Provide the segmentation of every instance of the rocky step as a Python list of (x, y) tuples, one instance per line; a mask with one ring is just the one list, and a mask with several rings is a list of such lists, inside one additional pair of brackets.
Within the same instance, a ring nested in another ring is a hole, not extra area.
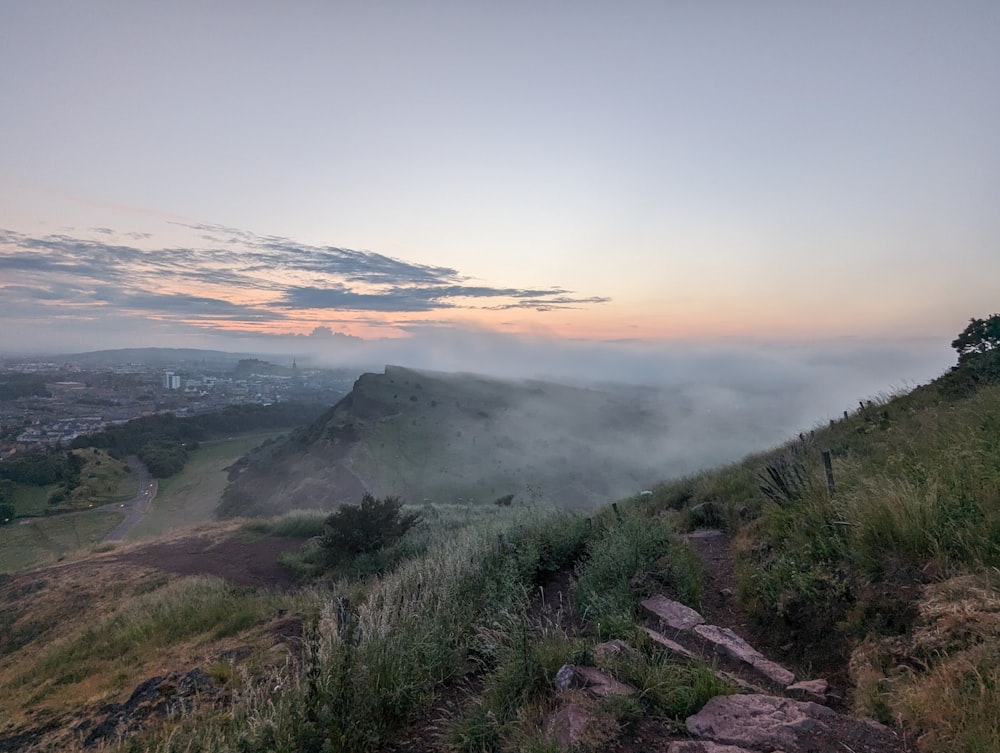
[[(778, 689), (796, 698), (819, 702), (825, 701), (828, 689), (824, 680), (814, 680), (799, 684), (791, 671), (766, 657), (729, 628), (706, 624), (704, 619), (697, 611), (663, 595), (657, 595), (642, 601), (642, 607), (666, 630), (672, 631), (672, 638), (648, 627), (642, 628), (656, 644), (687, 659), (711, 653), (729, 660), (737, 672), (729, 674), (721, 672), (722, 676), (735, 681), (746, 691), (761, 692), (760, 683), (769, 688)], [(740, 677), (748, 674), (750, 679)]]
[(860, 719), (839, 713), (823, 705), (782, 697), (755, 694), (713, 697), (698, 713), (686, 719), (687, 730), (697, 740), (672, 742), (666, 753), (754, 753), (777, 751), (790, 753), (903, 753), (905, 746), (893, 730), (872, 720)]

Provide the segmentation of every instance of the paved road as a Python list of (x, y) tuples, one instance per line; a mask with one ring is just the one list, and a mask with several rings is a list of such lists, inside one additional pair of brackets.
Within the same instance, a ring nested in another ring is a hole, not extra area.
[(124, 537), (127, 532), (140, 522), (148, 511), (157, 492), (157, 480), (152, 478), (147, 468), (135, 455), (126, 457), (126, 463), (139, 474), (140, 483), (137, 493), (133, 499), (126, 503), (120, 504), (105, 505), (98, 509), (107, 509), (124, 508), (126, 515), (125, 519), (103, 539), (104, 542), (119, 541)]

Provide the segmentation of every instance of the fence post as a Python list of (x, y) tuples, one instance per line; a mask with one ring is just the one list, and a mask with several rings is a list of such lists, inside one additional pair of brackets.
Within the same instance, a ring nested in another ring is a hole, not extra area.
[(822, 456), (827, 484), (828, 492), (831, 497), (834, 495), (834, 479), (832, 467), (831, 455), (830, 451), (823, 451)]
[(621, 521), (621, 513), (618, 508), (617, 502), (613, 502), (612, 507), (616, 516), (617, 520)]

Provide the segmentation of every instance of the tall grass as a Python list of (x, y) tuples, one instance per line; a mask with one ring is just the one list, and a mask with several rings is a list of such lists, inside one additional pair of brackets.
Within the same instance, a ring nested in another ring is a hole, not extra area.
[(437, 689), (460, 678), (476, 667), (503, 667), (508, 651), (501, 641), (493, 642), (489, 636), (506, 635), (512, 616), (524, 613), (531, 587), (543, 567), (553, 566), (554, 557), (571, 556), (580, 546), (572, 542), (584, 531), (578, 520), (569, 516), (546, 517), (516, 510), (432, 544), (425, 555), (401, 563), (394, 571), (355, 586), (344, 581), (342, 595), (322, 598), (311, 618), (301, 662), (292, 662), (275, 675), (249, 682), (227, 717), (183, 721), (167, 739), (141, 742), (157, 750), (239, 750), (366, 751), (383, 749), (393, 734), (430, 700)]
[(275, 595), (235, 588), (216, 578), (204, 576), (193, 576), (170, 583), (150, 593), (138, 596), (112, 615), (87, 627), (73, 638), (41, 655), (19, 682), (39, 688), (39, 698), (62, 685), (74, 684), (86, 677), (105, 677), (105, 690), (114, 689), (112, 679), (121, 668), (140, 667), (165, 649), (195, 638), (211, 641), (235, 634), (249, 627), (271, 613), (280, 602)]
[(652, 519), (629, 509), (620, 519), (612, 521), (595, 533), (588, 543), (585, 561), (581, 566), (574, 590), (576, 609), (602, 638), (627, 638), (634, 634), (639, 600), (653, 592), (665, 589), (686, 604), (697, 604), (701, 573), (697, 556), (677, 538), (671, 525), (661, 519)]

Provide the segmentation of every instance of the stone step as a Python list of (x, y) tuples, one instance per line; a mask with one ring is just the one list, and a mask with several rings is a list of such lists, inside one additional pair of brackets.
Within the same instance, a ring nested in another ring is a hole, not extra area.
[[(713, 697), (698, 713), (686, 719), (687, 732), (704, 741), (756, 751), (782, 751), (786, 753), (842, 753), (847, 750), (857, 753), (902, 753), (903, 746), (896, 734), (889, 728), (870, 720), (851, 717), (816, 703), (798, 701), (783, 697), (756, 694)], [(670, 753), (703, 753), (695, 748), (677, 750), (671, 745)], [(707, 753), (734, 753), (723, 749), (703, 749)]]
[(698, 625), (706, 623), (702, 615), (695, 610), (681, 603), (661, 595), (656, 595), (641, 602), (641, 606), (651, 615), (670, 628), (681, 631), (688, 631)]
[(730, 629), (712, 625), (698, 625), (693, 628), (693, 632), (714, 646), (717, 651), (752, 667), (759, 673), (775, 684), (785, 687), (795, 682), (794, 673), (768, 659)]
[(664, 636), (658, 632), (646, 627), (641, 628), (650, 638), (654, 643), (667, 650), (688, 659), (694, 659), (697, 655), (677, 642)]

